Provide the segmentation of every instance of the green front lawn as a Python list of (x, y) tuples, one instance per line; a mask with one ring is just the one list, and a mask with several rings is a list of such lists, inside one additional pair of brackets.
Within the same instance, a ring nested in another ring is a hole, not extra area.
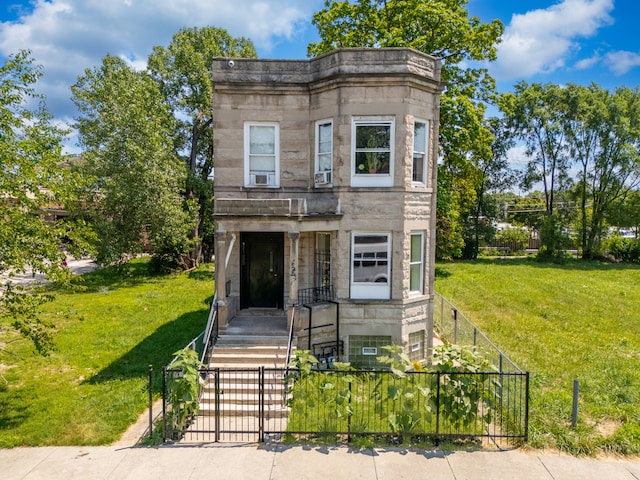
[[(435, 289), (451, 302), (474, 323), (517, 364), (531, 373), (530, 444), (535, 447), (550, 447), (580, 454), (594, 454), (601, 452), (640, 454), (640, 266), (570, 260), (563, 264), (544, 264), (531, 259), (513, 259), (505, 258), (438, 264)], [(580, 385), (578, 425), (571, 429), (573, 379), (578, 379)]]
[(204, 329), (214, 289), (213, 273), (210, 264), (188, 274), (160, 276), (147, 275), (145, 261), (135, 261), (123, 276), (107, 269), (84, 275), (85, 291), (78, 293), (56, 292), (55, 301), (44, 305), (44, 318), (56, 325), (55, 341), (56, 349), (48, 358), (34, 354), (32, 345), (0, 323), (4, 351), (0, 356), (0, 397), (0, 447), (47, 445), (99, 445), (115, 442), (148, 406), (148, 366), (153, 364), (158, 392), (161, 367), (171, 360), (173, 352), (183, 347)]

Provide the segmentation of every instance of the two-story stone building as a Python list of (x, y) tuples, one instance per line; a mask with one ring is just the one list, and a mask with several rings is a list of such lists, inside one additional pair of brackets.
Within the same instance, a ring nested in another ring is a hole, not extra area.
[(371, 365), (382, 345), (401, 344), (413, 358), (424, 358), (431, 345), (435, 241), (436, 186), (440, 82), (439, 60), (408, 48), (342, 49), (308, 60), (216, 59), (213, 63), (214, 104), (216, 269), (220, 324), (223, 329), (240, 311), (269, 309), (285, 313), (297, 305), (295, 328), (302, 348), (327, 341), (344, 347), (339, 358), (363, 366)]

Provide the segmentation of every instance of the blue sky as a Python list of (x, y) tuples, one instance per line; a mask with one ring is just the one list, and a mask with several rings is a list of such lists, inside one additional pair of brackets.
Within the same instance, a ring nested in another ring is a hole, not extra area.
[[(261, 58), (306, 58), (306, 45), (319, 37), (310, 22), (312, 14), (322, 8), (324, 0), (4, 0), (0, 6), (0, 60), (22, 49), (30, 49), (34, 58), (45, 70), (37, 88), (46, 98), (47, 108), (62, 125), (70, 124), (76, 114), (70, 98), (70, 87), (85, 69), (98, 65), (106, 54), (121, 56), (138, 68), (144, 68), (146, 59), (154, 45), (168, 45), (173, 34), (184, 27), (216, 26), (228, 30), (231, 35), (251, 38)], [(594, 82), (610, 90), (620, 86), (635, 87), (640, 85), (640, 35), (636, 26), (640, 11), (639, 0), (468, 0), (468, 11), (486, 21), (498, 18), (505, 24), (505, 30), (497, 62), (487, 65), (502, 91), (509, 90), (516, 81), (590, 84)], [(71, 138), (66, 148), (69, 154), (78, 152)]]

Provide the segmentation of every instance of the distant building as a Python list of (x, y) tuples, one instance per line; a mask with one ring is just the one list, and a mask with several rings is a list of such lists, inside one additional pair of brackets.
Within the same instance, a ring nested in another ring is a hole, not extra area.
[(440, 61), (409, 48), (384, 49), (342, 49), (308, 60), (216, 59), (213, 63), (214, 104), (216, 273), (221, 328), (246, 309), (290, 312), (294, 306), (305, 304), (306, 308), (297, 308), (295, 326), (300, 347), (322, 344), (344, 346), (340, 358), (367, 367), (382, 353), (379, 348), (392, 342), (403, 346), (413, 359), (425, 358), (432, 343), (436, 194), (440, 81)]

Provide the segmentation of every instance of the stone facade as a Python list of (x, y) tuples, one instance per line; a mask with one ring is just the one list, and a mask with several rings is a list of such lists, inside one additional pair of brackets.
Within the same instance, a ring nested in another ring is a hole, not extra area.
[[(222, 327), (242, 308), (270, 308), (269, 295), (283, 296), (275, 304), (286, 310), (308, 301), (305, 308), (296, 308), (296, 323), (301, 349), (312, 343), (342, 341), (345, 350), (340, 360), (349, 360), (349, 338), (383, 337), (409, 348), (422, 348), (424, 357), (431, 343), (435, 242), (435, 214), (440, 82), (440, 61), (411, 49), (341, 49), (310, 60), (215, 59), (213, 63), (214, 106), (215, 190), (217, 285), (226, 285), (226, 296), (218, 295)], [(333, 304), (314, 303), (300, 292), (315, 288), (331, 288)], [(248, 236), (248, 232), (258, 232), (282, 242), (282, 248), (265, 246), (258, 235)], [(423, 330), (425, 337), (424, 347), (409, 346), (409, 337), (418, 338)], [(275, 284), (266, 299), (259, 292), (265, 284)], [(254, 282), (258, 275), (266, 275), (266, 283)], [(310, 315), (314, 325), (308, 330)]]

